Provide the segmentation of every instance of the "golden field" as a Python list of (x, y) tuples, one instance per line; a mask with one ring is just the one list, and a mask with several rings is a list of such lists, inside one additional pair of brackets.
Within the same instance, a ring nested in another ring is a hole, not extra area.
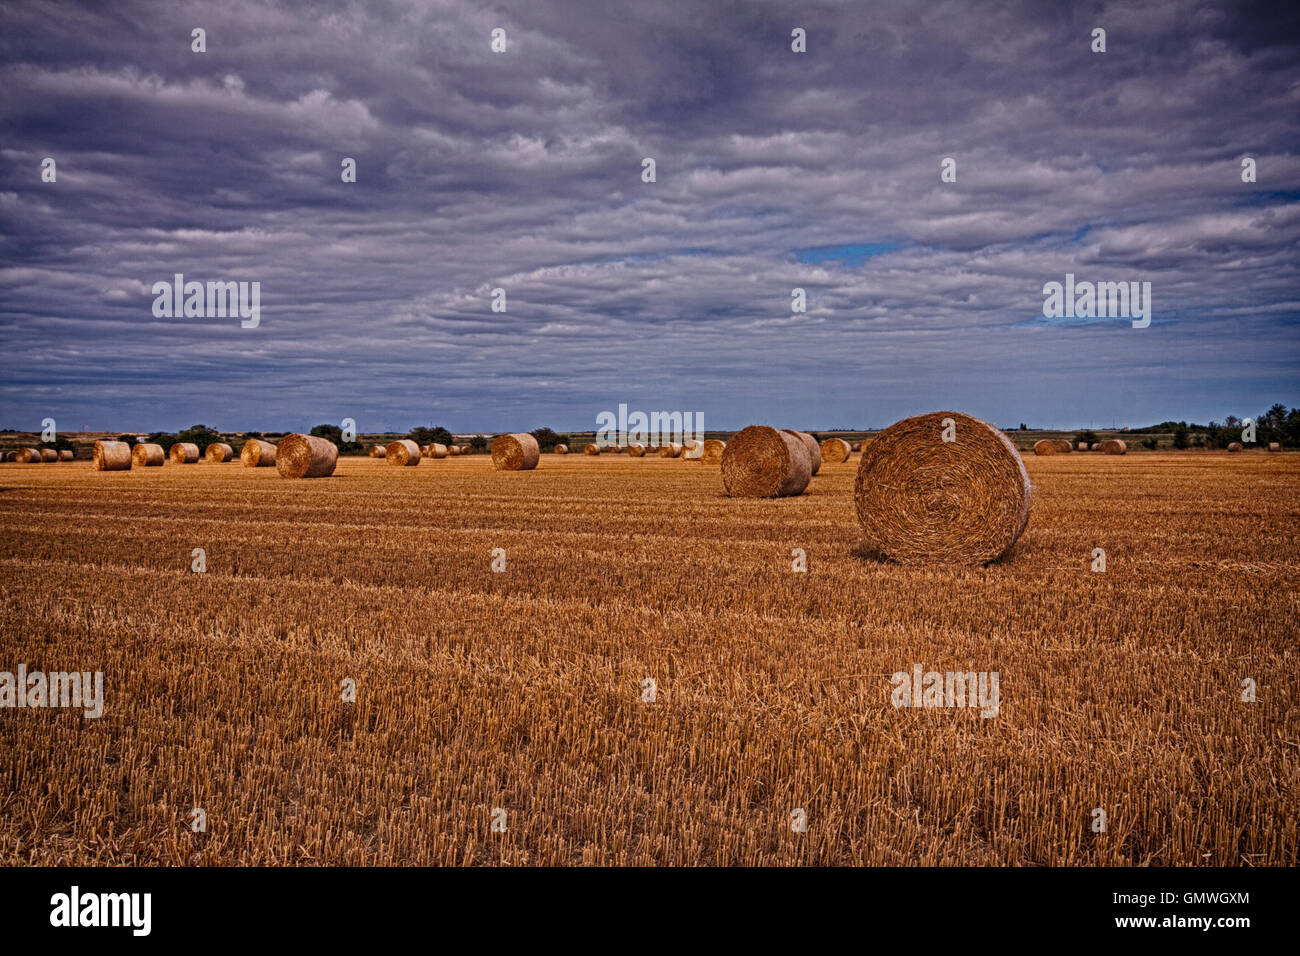
[[(851, 488), (858, 461), (826, 466), (797, 499), (728, 500), (715, 466), (677, 460), (544, 455), (536, 472), (494, 472), (484, 455), (398, 467), (364, 458), (341, 458), (334, 478), (292, 482), (233, 462), (94, 473), (87, 463), (0, 466), (0, 669), (104, 671), (105, 716), (86, 720), (79, 710), (0, 710), (0, 864), (655, 864), (1292, 865), (1297, 862), (1300, 756), (1297, 701), (1300, 519), (1300, 456), (1256, 453), (1028, 456), (1035, 501), (1028, 528), (1009, 557), (986, 568), (903, 568), (859, 551)], [(999, 672), (1001, 713), (893, 708), (890, 675), (912, 669)], [(791, 571), (791, 549), (806, 549), (808, 573)], [(207, 572), (191, 573), (192, 548), (206, 549)], [(207, 833), (190, 831), (194, 807), (207, 812)], [(1258, 702), (1241, 701), (1242, 679), (1257, 681)], [(792, 809), (806, 810), (807, 832), (791, 832)], [(1106, 549), (1107, 571), (1091, 572), (1093, 548)], [(356, 680), (356, 703), (341, 702), (343, 679)], [(1092, 832), (1093, 808), (1106, 810), (1107, 832)], [(657, 682), (657, 700), (642, 702), (642, 679)], [(492, 832), (493, 808), (505, 809), (506, 832)], [(491, 570), (495, 548), (505, 549), (506, 571)]]

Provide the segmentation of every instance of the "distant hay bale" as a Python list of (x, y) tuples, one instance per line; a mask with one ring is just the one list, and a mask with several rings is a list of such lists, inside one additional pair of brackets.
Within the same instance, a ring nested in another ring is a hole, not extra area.
[(1270, 452), (1281, 452), (1281, 446), (1279, 442), (1274, 441), (1268, 443), (1267, 450)]
[(616, 443), (609, 447), (610, 451), (615, 454), (622, 454), (626, 453), (626, 447)]
[(70, 449), (63, 449), (59, 451), (59, 461), (72, 461), (75, 457), (74, 452)]
[(821, 448), (814, 437), (810, 434), (789, 429), (782, 429), (790, 434), (797, 436), (805, 445), (808, 451), (812, 476), (819, 472), (822, 462)]
[(461, 454), (464, 455), (470, 454), (472, 450), (471, 446), (467, 444), (462, 444), (458, 446)]
[(1062, 453), (1069, 453), (1073, 451), (1073, 446), (1068, 440), (1062, 439), (1057, 439), (1053, 441), (1057, 446), (1058, 451)]
[(277, 454), (277, 446), (273, 443), (257, 439), (248, 439), (242, 448), (240, 454), (241, 461), (244, 467), (266, 467), (275, 465)]
[(1101, 451), (1102, 443), (1098, 442), (1096, 443), (1092, 443), (1089, 450), (1093, 452), (1097, 452)]
[[(854, 494), (857, 515), (869, 547), (900, 563), (984, 564), (1006, 554), (1024, 530), (1030, 514), (1032, 488), (1021, 456), (1003, 432), (980, 420), (958, 412), (935, 412), (900, 421), (881, 432), (863, 453), (856, 476)], [(944, 441), (944, 419), (953, 419), (955, 441)]]
[(640, 443), (633, 442), (628, 444), (627, 448), (628, 454), (632, 457), (644, 457), (646, 454), (646, 446)]
[(845, 440), (838, 438), (828, 438), (822, 441), (820, 448), (822, 459), (827, 462), (836, 463), (844, 462), (848, 460), (852, 452), (851, 446)]
[(93, 446), (92, 456), (95, 470), (100, 471), (109, 471), (130, 470), (132, 466), (132, 455), (130, 446), (123, 442), (115, 441), (97, 440)]
[(1243, 452), (1244, 448), (1243, 444), (1239, 442), (1230, 442), (1227, 447), (1227, 451), (1231, 453)]
[(554, 446), (553, 450), (553, 454), (562, 455), (567, 455), (569, 451), (567, 445), (561, 443)]
[(447, 446), (447, 455), (452, 457), (459, 456), (461, 452), (460, 446), (453, 444)]
[(1126, 454), (1127, 448), (1126, 444), (1123, 440), (1115, 439), (1110, 439), (1100, 443), (1100, 451), (1105, 454), (1118, 455), (1122, 455)]
[(167, 456), (161, 445), (152, 443), (138, 443), (131, 447), (131, 454), (133, 465), (144, 467), (160, 467), (164, 465)]
[(601, 454), (601, 448), (598, 444), (592, 443), (587, 443), (584, 448), (584, 455), (597, 456)]
[(726, 442), (721, 440), (711, 439), (704, 442), (703, 452), (700, 460), (707, 463), (720, 463), (726, 446)]
[(863, 446), (864, 442), (860, 440), (851, 443), (851, 448), (852, 452), (857, 453), (861, 451)]
[(318, 478), (332, 476), (337, 463), (338, 448), (333, 442), (321, 437), (295, 433), (283, 437), (276, 448), (276, 468), (282, 478)]
[(39, 448), (32, 448), (28, 447), (19, 449), (16, 453), (16, 461), (22, 463), (41, 463), (43, 459)]
[(493, 465), (496, 470), (529, 470), (537, 468), (539, 460), (539, 448), (535, 437), (526, 433), (512, 433), (498, 436), (493, 442), (491, 450)]
[(52, 462), (57, 462), (59, 459), (59, 454), (56, 449), (48, 448), (40, 448), (41, 461), (49, 463)]
[(207, 446), (205, 452), (205, 456), (208, 462), (213, 463), (224, 463), (232, 460), (234, 456), (233, 448), (229, 444), (223, 443), (214, 443)]
[(0, 462), (16, 462), (17, 458), (17, 451), (6, 451), (0, 454)]
[(433, 459), (445, 459), (449, 455), (448, 446), (438, 443), (431, 443), (428, 447), (428, 451), (426, 457)]
[(374, 444), (370, 446), (368, 451), (369, 457), (379, 459), (386, 458), (387, 449), (385, 445)]
[(188, 442), (177, 442), (171, 446), (169, 456), (172, 463), (177, 464), (198, 463), (200, 455), (197, 444)]
[(690, 439), (683, 442), (683, 457), (692, 461), (701, 461), (703, 457), (703, 451), (704, 441), (697, 439)]
[(384, 457), (389, 464), (404, 467), (410, 467), (419, 466), (421, 459), (420, 446), (414, 441), (407, 439), (393, 441), (386, 446)]
[(1090, 450), (1089, 444), (1085, 442), (1077, 442), (1077, 451), (1086, 452)]
[(763, 498), (801, 495), (811, 479), (811, 461), (807, 446), (796, 434), (766, 426), (751, 425), (736, 434), (726, 445), (721, 457), (721, 474), (726, 492), (729, 496)]
[(681, 443), (672, 442), (661, 446), (660, 445), (659, 456), (663, 458), (677, 458), (681, 457), (684, 447)]
[(1036, 442), (1033, 447), (1034, 454), (1038, 456), (1048, 456), (1057, 454), (1060, 450), (1057, 445), (1053, 440), (1043, 439)]

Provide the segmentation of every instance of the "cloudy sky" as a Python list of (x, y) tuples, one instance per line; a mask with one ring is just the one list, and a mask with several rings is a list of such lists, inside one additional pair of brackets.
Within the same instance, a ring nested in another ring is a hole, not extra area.
[[(701, 411), (709, 429), (763, 422), (814, 428), (883, 426), (911, 414), (954, 408), (1005, 425), (1076, 427), (1257, 414), (1276, 401), (1300, 405), (1300, 25), (1279, 3), (921, 3), (383, 0), (360, 3), (42, 3), (6, 0), (0, 21), (0, 426), (168, 430), (199, 422), (225, 429), (295, 430), (352, 416), (362, 432), (434, 423), (465, 431), (592, 428), (602, 409)], [(1091, 281), (1150, 281), (1153, 322), (1043, 318), (1043, 286), (1070, 273)], [(261, 282), (261, 326), (247, 330), (234, 318), (155, 318), (151, 286), (178, 273), (188, 280)], [(1258, 182), (1242, 183), (1241, 160), (1255, 158)], [(807, 290), (807, 313), (791, 312), (793, 288)], [(940, 182), (943, 158), (956, 160), (957, 182)], [(807, 53), (791, 51), (793, 28), (806, 29)], [(356, 159), (357, 182), (341, 182), (343, 158)], [(1094, 27), (1106, 29), (1106, 53), (1090, 51)], [(43, 158), (56, 159), (56, 183), (41, 182)], [(492, 289), (506, 289), (506, 313), (491, 311)], [(207, 53), (191, 51), (193, 28), (205, 29)], [(655, 158), (657, 182), (642, 182), (643, 158)], [(491, 51), (493, 29), (505, 29), (506, 53)]]

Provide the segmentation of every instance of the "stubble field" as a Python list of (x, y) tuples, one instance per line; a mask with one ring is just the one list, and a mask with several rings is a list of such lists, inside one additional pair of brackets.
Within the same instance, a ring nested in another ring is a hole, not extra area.
[[(486, 456), (423, 462), (415, 469), (347, 457), (331, 479), (293, 482), (234, 462), (95, 474), (86, 463), (0, 466), (0, 669), (104, 671), (105, 712), (97, 721), (76, 710), (0, 709), (0, 864), (1049, 864), (1276, 865), (1297, 863), (1300, 731), (1296, 702), (1300, 456), (1253, 453), (1028, 457), (1035, 501), (1028, 528), (1009, 557), (984, 569), (907, 568), (860, 551), (851, 494), (857, 461), (824, 467), (801, 498), (727, 500), (716, 466), (674, 460), (545, 455), (536, 472), (494, 472)], [(927, 671), (998, 671), (1000, 711), (894, 708), (889, 675), (921, 665)], [(191, 572), (193, 548), (206, 549), (206, 573)], [(807, 573), (792, 571), (793, 548), (806, 550)], [(1106, 549), (1106, 572), (1091, 571), (1093, 549)], [(192, 832), (193, 809), (205, 811), (207, 832)], [(1246, 678), (1257, 683), (1258, 701), (1241, 700)], [(355, 703), (341, 700), (344, 679), (356, 681)], [(791, 830), (794, 810), (805, 811), (806, 833)], [(492, 571), (493, 549), (504, 549), (505, 571)]]

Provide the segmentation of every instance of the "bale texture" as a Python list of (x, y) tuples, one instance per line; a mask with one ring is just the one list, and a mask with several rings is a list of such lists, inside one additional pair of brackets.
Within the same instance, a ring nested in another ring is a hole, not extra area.
[(197, 444), (186, 442), (177, 442), (170, 448), (170, 459), (175, 464), (198, 463), (200, 455)]
[(369, 457), (379, 459), (386, 458), (386, 446), (377, 444), (372, 444), (368, 451)]
[[(856, 509), (868, 546), (902, 564), (984, 564), (1006, 554), (1024, 530), (1030, 514), (1032, 490), (1023, 462), (1014, 445), (1002, 432), (981, 420), (956, 412), (937, 412), (903, 420), (884, 430), (864, 451), (856, 476), (854, 494)], [(944, 420), (954, 420), (956, 441), (943, 442)]]
[(726, 493), (732, 497), (783, 497), (801, 494), (811, 479), (811, 461), (806, 444), (797, 435), (766, 426), (751, 425), (739, 432), (726, 444), (721, 461), (721, 473)]
[(232, 460), (234, 456), (233, 448), (229, 444), (223, 443), (214, 443), (207, 446), (205, 452), (205, 456), (208, 462), (213, 463), (224, 463)]
[(705, 440), (701, 461), (708, 463), (720, 463), (726, 446), (726, 442), (715, 439)]
[(1117, 439), (1110, 439), (1100, 443), (1099, 449), (1102, 453), (1114, 455), (1126, 455), (1127, 447), (1124, 441)]
[(1230, 442), (1227, 447), (1227, 451), (1231, 453), (1242, 452), (1244, 448), (1243, 444), (1239, 442)]
[(445, 445), (437, 443), (433, 443), (428, 446), (428, 452), (426, 457), (433, 459), (445, 459), (448, 455), (448, 449)]
[(823, 461), (837, 463), (848, 461), (852, 451), (851, 447), (848, 442), (838, 438), (827, 438), (820, 444), (820, 450)]
[(338, 447), (331, 441), (321, 437), (295, 433), (284, 437), (278, 444), (276, 454), (276, 468), (282, 478), (318, 478), (332, 476), (337, 463)]
[(162, 446), (158, 444), (148, 443), (138, 443), (131, 447), (131, 454), (133, 465), (144, 467), (160, 467), (164, 465), (167, 456)]
[(70, 449), (59, 450), (58, 457), (60, 461), (72, 461), (75, 457), (74, 452)]
[(817, 475), (822, 463), (822, 457), (820, 447), (815, 438), (810, 434), (788, 429), (782, 429), (788, 433), (796, 436), (804, 443), (808, 451), (812, 475)]
[(523, 433), (499, 435), (493, 442), (491, 452), (493, 465), (496, 470), (531, 470), (537, 467), (539, 460), (539, 448), (536, 440), (531, 434)]
[(420, 446), (414, 441), (407, 439), (392, 441), (386, 447), (384, 456), (387, 462), (392, 465), (406, 467), (419, 466), (421, 459), (421, 453)]
[(264, 467), (276, 465), (277, 446), (272, 443), (257, 439), (249, 439), (242, 448), (240, 455), (242, 464), (246, 467)]
[(562, 443), (554, 446), (553, 453), (559, 455), (568, 455), (568, 446)]
[(95, 470), (100, 471), (109, 471), (130, 470), (132, 466), (132, 458), (130, 446), (123, 442), (99, 440), (94, 443), (92, 456)]
[(1038, 456), (1048, 456), (1058, 454), (1059, 448), (1053, 440), (1043, 439), (1036, 442), (1033, 447), (1034, 454)]

